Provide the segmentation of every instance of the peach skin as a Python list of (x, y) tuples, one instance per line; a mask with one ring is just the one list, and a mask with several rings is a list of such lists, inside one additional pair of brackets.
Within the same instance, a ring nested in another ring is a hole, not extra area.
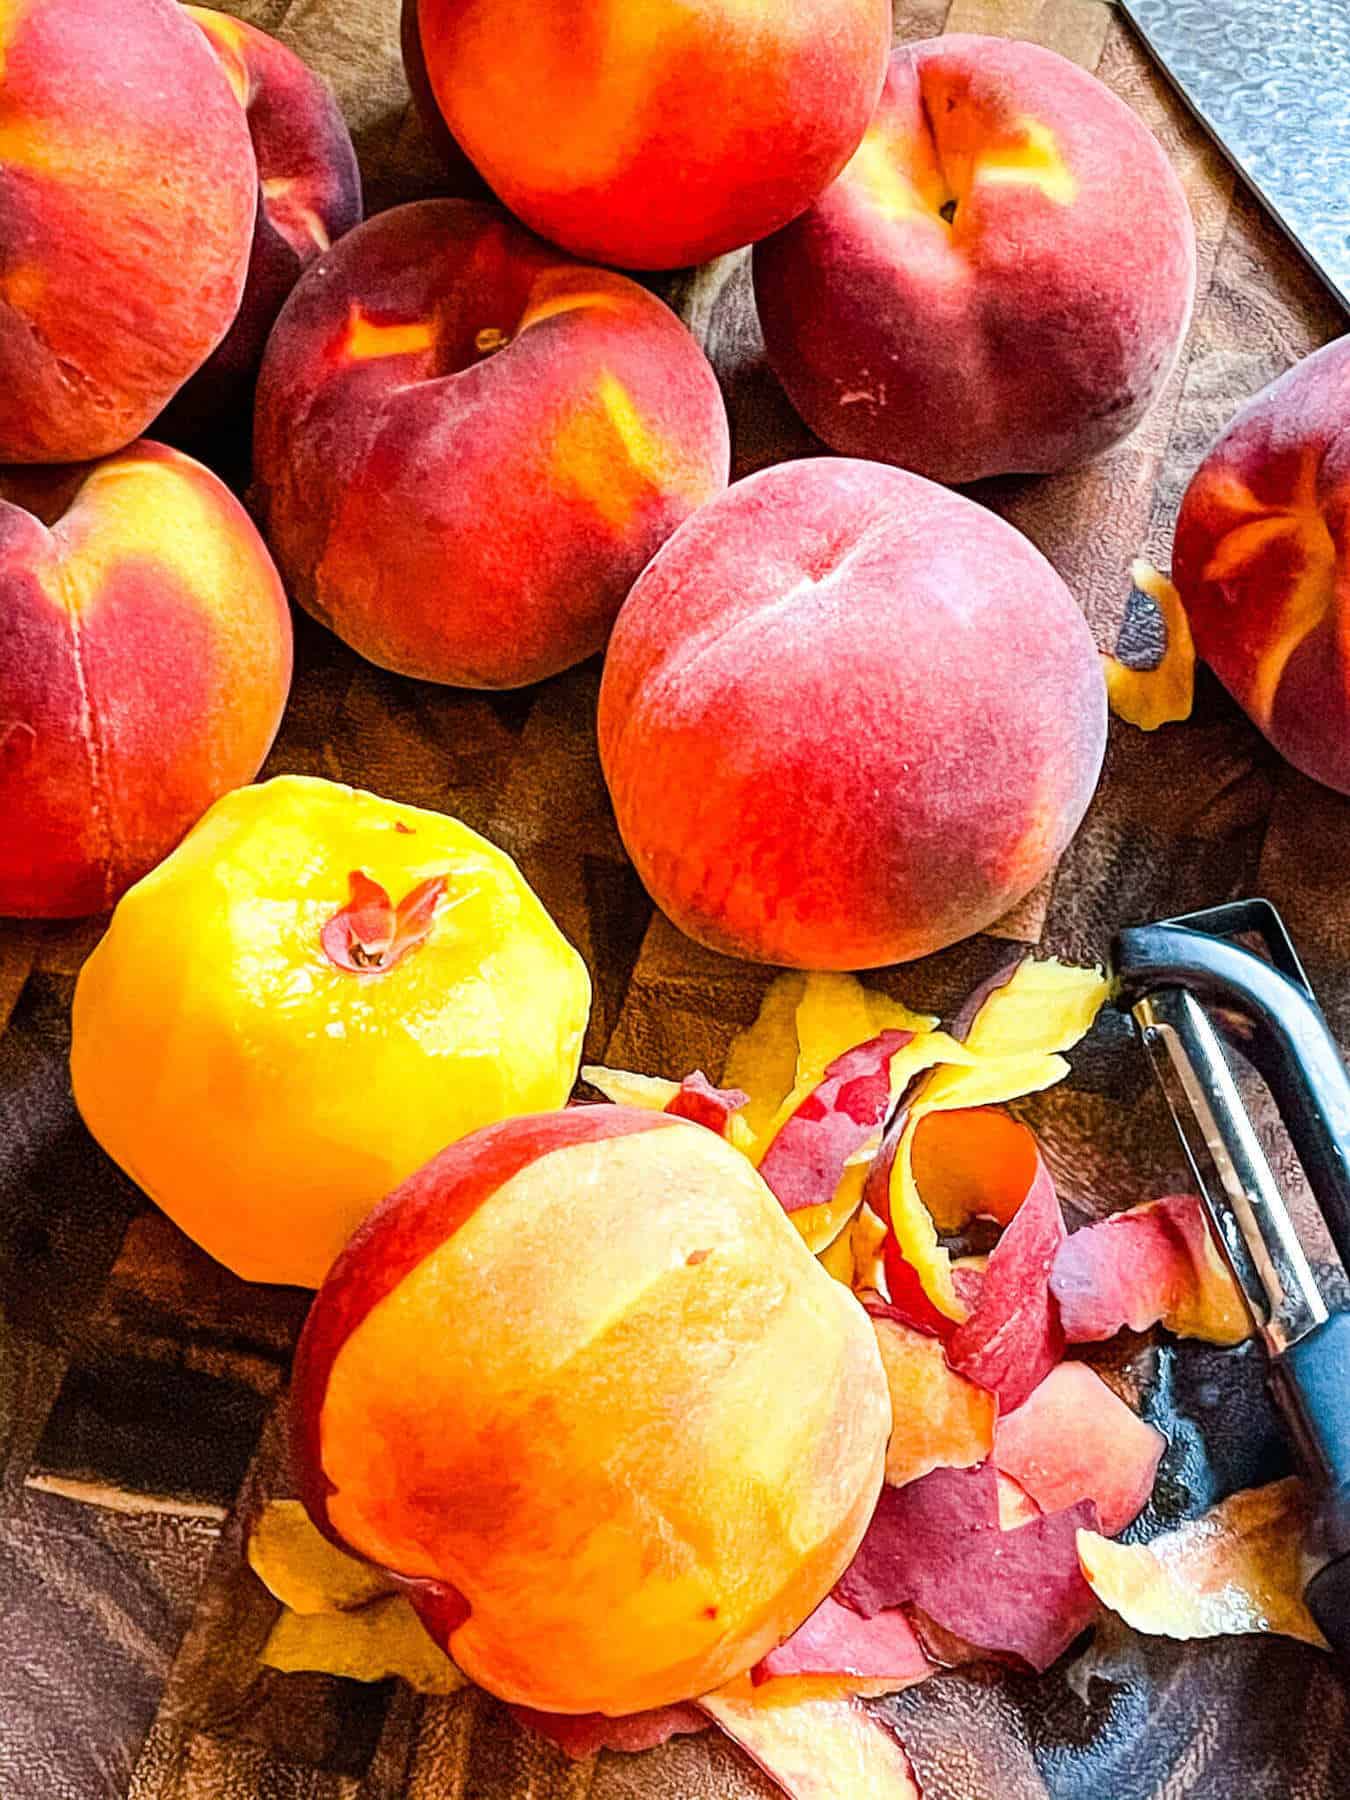
[(1173, 553), (1173, 577), (1189, 618), (1197, 651), (1279, 752), (1306, 775), (1350, 795), (1350, 335), (1321, 348), (1254, 397), (1232, 420), (1193, 476), (1180, 508)]
[(254, 225), (258, 173), (245, 118), (219, 63), (187, 14), (172, 0), (25, 0), (0, 12), (0, 462), (79, 462), (121, 449), (140, 434), (224, 337), (240, 306)]
[(0, 660), (0, 915), (62, 917), (100, 912), (165, 856), (219, 795), (256, 775), (277, 730), (291, 679), (291, 622), (279, 577), (249, 517), (223, 484), (203, 466), (164, 446), (142, 441), (90, 468), (12, 471), (0, 476), (0, 628), (8, 648)]
[(563, 1104), (574, 1083), (591, 998), (588, 973), (509, 857), (457, 820), (316, 778), (284, 776), (225, 795), (164, 863), (124, 896), (76, 984), (70, 1065), (76, 1101), (92, 1134), (159, 1206), (204, 1249), (247, 1280), (317, 1286), (353, 1230), (382, 1198), (450, 1141), (514, 1113)]
[(626, 1714), (704, 1694), (751, 1667), (811, 1613), (850, 1561), (877, 1501), (892, 1413), (872, 1325), (853, 1296), (819, 1267), (748, 1160), (709, 1129), (665, 1114), (600, 1104), (515, 1119), (455, 1143), (392, 1194), (352, 1238), (314, 1303), (297, 1352), (291, 1407), (295, 1471), (312, 1518), (335, 1541), (396, 1575), (431, 1632), (471, 1678), (505, 1699), (550, 1712)]
[(992, 513), (915, 475), (859, 460), (813, 459), (781, 465), (739, 482), (682, 528), (638, 580), (613, 632), (599, 699), (599, 749), (623, 841), (653, 899), (692, 938), (731, 955), (813, 969), (860, 969), (919, 957), (984, 928), (1026, 894), (1052, 866), (1076, 829), (1095, 787), (1105, 746), (1106, 706), (1100, 662), (1084, 619), (1057, 573), (1028, 541)]
[(500, 199), (530, 227), (582, 258), (636, 268), (669, 268), (696, 263), (757, 239), (798, 215), (835, 176), (857, 146), (880, 90), (893, 27), (889, 0), (588, 0), (420, 0), (420, 40), (432, 89), (449, 129)]
[(251, 405), (253, 385), (268, 335), (284, 301), (305, 267), (360, 221), (362, 214), (360, 175), (349, 132), (330, 88), (293, 52), (261, 30), (221, 12), (190, 5), (186, 9), (207, 37), (245, 111), (257, 163), (259, 190), (252, 249), (240, 308), (224, 340), (176, 397), (157, 430), (194, 439), (232, 408)]
[(1195, 283), (1194, 229), (1180, 181), (1143, 122), (1096, 78), (1048, 49), (1000, 38), (955, 33), (899, 49), (892, 56), (880, 105), (847, 169), (807, 213), (754, 251), (755, 292), (770, 361), (805, 423), (836, 451), (893, 463), (951, 484), (1000, 473), (1052, 471), (1093, 455), (1129, 433), (1157, 397), (1172, 368), (1190, 317)]
[(256, 500), (268, 537), (295, 598), (369, 660), (404, 674), (467, 687), (513, 688), (555, 673), (600, 650), (632, 581), (674, 528), (727, 484), (730, 445), (725, 410), (711, 367), (691, 335), (662, 302), (623, 276), (573, 263), (528, 234), (496, 206), (438, 199), (375, 216), (312, 266), (289, 300), (269, 341), (258, 392), (255, 435)]

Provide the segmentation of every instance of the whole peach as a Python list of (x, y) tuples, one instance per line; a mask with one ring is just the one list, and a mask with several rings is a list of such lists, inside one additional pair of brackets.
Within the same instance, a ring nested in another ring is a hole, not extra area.
[(256, 775), (278, 728), (291, 673), (291, 619), (276, 571), (246, 512), (207, 469), (165, 446), (142, 441), (90, 468), (33, 471), (0, 479), (0, 691), (0, 915), (75, 917), (108, 909), (128, 886), (161, 860), (219, 795)]
[(1095, 787), (1105, 745), (1105, 686), (1090, 633), (1068, 590), (1039, 551), (996, 515), (919, 477), (873, 463), (818, 458), (775, 467), (740, 482), (681, 529), (640, 578), (618, 620), (606, 662), (599, 707), (600, 752), (624, 843), (652, 897), (679, 927), (714, 950), (817, 970), (864, 968), (918, 957), (986, 927), (1028, 892), (1051, 867), (1077, 827)]
[(471, 1677), (503, 1698), (550, 1711), (627, 1713), (703, 1694), (748, 1668), (812, 1612), (850, 1561), (876, 1502), (891, 1418), (875, 1333), (855, 1297), (820, 1268), (747, 1158), (706, 1128), (664, 1114), (605, 1105), (521, 1117), (462, 1138), (407, 1181), (356, 1232), (317, 1296), (298, 1349), (291, 1406), (296, 1469), (310, 1514), (337, 1541), (399, 1576), (431, 1632)]
[(247, 407), (268, 334), (285, 300), (305, 266), (362, 219), (361, 179), (350, 135), (331, 89), (292, 51), (260, 29), (218, 11), (187, 6), (218, 57), (245, 112), (257, 162), (259, 190), (252, 249), (240, 309), (223, 341), (177, 396), (158, 430), (195, 437), (242, 401)]
[(1173, 576), (1190, 619), (1196, 649), (1277, 750), (1305, 774), (1350, 795), (1350, 335), (1321, 348), (1256, 395), (1231, 421), (1194, 474), (1181, 504), (1173, 553)]
[(580, 256), (627, 267), (666, 268), (699, 262), (763, 236), (799, 214), (841, 169), (861, 137), (880, 89), (892, 26), (890, 0), (629, 0), (420, 0), (420, 36), (431, 84), (450, 131), (498, 196), (532, 228)]
[(0, 12), (0, 462), (78, 461), (123, 448), (144, 429), (223, 338), (240, 306), (254, 225), (258, 175), (246, 121), (219, 63), (201, 34), (174, 0), (29, 0)]
[(626, 277), (571, 262), (529, 235), (495, 205), (436, 199), (373, 217), (312, 266), (289, 299), (269, 343), (259, 384), (255, 432), (256, 498), (266, 531), (294, 597), (371, 661), (405, 674), (474, 688), (516, 687), (554, 673), (600, 650), (634, 577), (680, 522), (727, 484), (729, 431), (715, 376), (695, 340), (664, 304)]
[(997, 473), (1052, 471), (1092, 455), (1127, 435), (1152, 404), (1170, 373), (1190, 318), (1195, 282), (1194, 231), (1184, 192), (1161, 148), (1137, 116), (1092, 75), (1048, 49), (1000, 38), (955, 33), (894, 52), (879, 107), (852, 161), (809, 211), (754, 252), (755, 292), (770, 361), (803, 419), (832, 449), (892, 463), (957, 484)]

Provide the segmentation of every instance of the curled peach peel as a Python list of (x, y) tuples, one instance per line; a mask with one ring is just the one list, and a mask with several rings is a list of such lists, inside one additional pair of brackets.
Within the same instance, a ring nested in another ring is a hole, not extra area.
[(792, 1800), (839, 1800), (840, 1795), (871, 1800), (923, 1800), (909, 1758), (887, 1723), (856, 1699), (812, 1699), (786, 1705), (774, 1705), (772, 1684), (756, 1696), (709, 1695), (701, 1703), (714, 1720)]
[(1154, 567), (1141, 559), (1132, 563), (1131, 578), (1135, 589), (1153, 600), (1162, 624), (1165, 644), (1157, 662), (1144, 668), (1128, 665), (1112, 655), (1104, 658), (1108, 703), (1113, 714), (1147, 732), (1190, 717), (1194, 703), (1195, 651), (1189, 620), (1176, 587)]
[(1326, 1642), (1303, 1602), (1300, 1552), (1307, 1500), (1301, 1481), (1291, 1478), (1256, 1489), (1237, 1492), (1202, 1516), (1142, 1545), (1121, 1545), (1088, 1530), (1078, 1533), (1078, 1554), (1087, 1579), (1098, 1598), (1137, 1631), (1182, 1639), (1260, 1632), (1280, 1633), (1326, 1649)]
[(1167, 1439), (1122, 1401), (1094, 1370), (1080, 1362), (1063, 1362), (1054, 1368), (1017, 1409), (999, 1419), (993, 1450), (1000, 1472), (1012, 1475), (1043, 1510), (1054, 1511), (1088, 1498), (1096, 1504), (1103, 1534), (1114, 1538), (1141, 1512), (1148, 1501)]
[(998, 1473), (989, 1462), (972, 1469), (939, 1468), (903, 1487), (884, 1486), (872, 1523), (853, 1563), (835, 1587), (835, 1596), (869, 1618), (894, 1606), (915, 1606), (945, 1629), (987, 1651), (1015, 1655), (1039, 1671), (1049, 1667), (1091, 1620), (1098, 1606), (1078, 1564), (1078, 1530), (1096, 1526), (1096, 1510), (1088, 1501), (1007, 1529), (1002, 1524)]
[(406, 1598), (397, 1595), (376, 1599), (359, 1610), (340, 1613), (303, 1614), (283, 1609), (258, 1655), (261, 1662), (282, 1672), (317, 1672), (368, 1683), (399, 1677), (421, 1694), (450, 1695), (467, 1686), (467, 1678), (436, 1644)]
[(954, 1371), (947, 1361), (941, 1341), (890, 1315), (890, 1309), (876, 1302), (865, 1303), (872, 1319), (890, 1392), (894, 1424), (886, 1458), (886, 1481), (900, 1487), (940, 1467), (968, 1468), (985, 1461), (994, 1448), (997, 1401), (994, 1394)]
[(1125, 1328), (1142, 1332), (1157, 1323), (1176, 1334), (1231, 1346), (1251, 1336), (1252, 1322), (1239, 1289), (1214, 1240), (1201, 1200), (1188, 1194), (1145, 1203), (1074, 1232), (1059, 1249), (1051, 1279), (1068, 1342), (1102, 1342)]
[(250, 1568), (273, 1596), (292, 1613), (306, 1615), (351, 1611), (396, 1591), (393, 1583), (384, 1571), (345, 1553), (315, 1528), (300, 1500), (279, 1499), (269, 1502), (258, 1517), (247, 1539), (246, 1554)]

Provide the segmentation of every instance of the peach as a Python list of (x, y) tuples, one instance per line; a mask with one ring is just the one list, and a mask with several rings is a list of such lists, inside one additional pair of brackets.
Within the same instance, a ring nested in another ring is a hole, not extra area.
[(529, 226), (578, 255), (627, 267), (667, 268), (696, 263), (762, 237), (798, 215), (837, 174), (858, 144), (880, 91), (892, 29), (890, 0), (615, 0), (428, 0), (420, 0), (420, 39), (432, 88), (452, 134), (498, 196)]
[(769, 469), (738, 483), (681, 529), (637, 582), (613, 633), (600, 695), (600, 752), (624, 843), (653, 899), (690, 936), (727, 954), (815, 969), (859, 969), (921, 956), (986, 927), (1038, 883), (1068, 842), (1094, 790), (1105, 744), (1105, 687), (1090, 633), (1068, 590), (1038, 551), (1009, 525), (971, 501), (904, 472), (861, 461), (810, 459)]
[(36, 470), (0, 478), (0, 631), (7, 647), (0, 661), (0, 915), (74, 916), (102, 911), (165, 855), (220, 794), (254, 777), (272, 741), (287, 697), (291, 668), (291, 621), (279, 577), (250, 519), (222, 483), (205, 468), (173, 450), (144, 440), (88, 469)]
[(561, 258), (490, 204), (436, 199), (404, 206), (370, 219), (312, 267), (284, 308), (267, 350), (258, 395), (255, 434), (256, 497), (266, 531), (294, 597), (369, 660), (406, 675), (468, 687), (513, 688), (555, 673), (601, 649), (632, 580), (679, 523), (727, 484), (730, 445), (725, 411), (712, 369), (694, 339), (665, 305), (627, 278)]
[(432, 1632), (469, 1676), (505, 1699), (550, 1712), (627, 1714), (701, 1695), (749, 1668), (808, 1617), (851, 1560), (879, 1494), (891, 1409), (872, 1327), (855, 1298), (819, 1267), (747, 1159), (711, 1131), (663, 1113), (603, 1105), (512, 1119), (452, 1145), (394, 1193), (355, 1234), (316, 1298), (297, 1351), (292, 1406), (296, 1468), (311, 1516), (335, 1540), (397, 1576)]
[(218, 57), (245, 112), (257, 164), (259, 191), (252, 248), (240, 309), (223, 341), (177, 396), (160, 430), (194, 437), (242, 399), (249, 403), (268, 334), (284, 301), (305, 267), (362, 219), (361, 179), (349, 131), (329, 87), (293, 52), (262, 30), (207, 7), (187, 6)]
[(355, 1227), (388, 1192), (452, 1140), (508, 1116), (564, 1104), (575, 1080), (591, 1000), (588, 971), (508, 856), (457, 820), (313, 777), (286, 775), (238, 789), (219, 800), (154, 874), (128, 891), (78, 977), (72, 1017), (71, 1084), (89, 1132), (184, 1232), (243, 1279), (317, 1287)]
[(1173, 554), (1173, 576), (1189, 618), (1197, 651), (1279, 752), (1306, 775), (1350, 795), (1350, 404), (1350, 335), (1321, 348), (1254, 397), (1232, 420), (1193, 476), (1180, 508)]
[(1173, 365), (1190, 316), (1195, 282), (1194, 230), (1182, 187), (1160, 147), (1137, 116), (1094, 77), (1048, 49), (1000, 38), (956, 33), (896, 50), (879, 106), (852, 161), (809, 211), (754, 252), (755, 291), (770, 361), (806, 424), (836, 451), (893, 463), (954, 484), (997, 473), (1052, 471), (1099, 452), (1129, 432), (1157, 397)]
[(222, 68), (201, 34), (174, 0), (28, 0), (0, 12), (0, 462), (79, 461), (117, 451), (138, 436), (223, 338), (240, 305), (254, 224), (258, 176), (246, 121)]

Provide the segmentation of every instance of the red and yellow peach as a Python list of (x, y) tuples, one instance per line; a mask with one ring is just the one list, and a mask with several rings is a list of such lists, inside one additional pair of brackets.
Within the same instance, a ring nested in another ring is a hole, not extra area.
[(202, 465), (144, 440), (88, 469), (34, 470), (0, 478), (0, 629), (7, 648), (0, 660), (0, 915), (75, 916), (102, 911), (167, 853), (218, 796), (255, 775), (278, 727), (290, 680), (292, 626), (279, 578), (251, 521), (223, 484)]
[(452, 134), (497, 194), (527, 225), (578, 255), (627, 267), (666, 268), (695, 263), (759, 238), (799, 214), (839, 171), (858, 143), (880, 90), (892, 28), (890, 0), (596, 0), (579, 8), (573, 0), (420, 0), (420, 37), (432, 88)]
[(1350, 795), (1350, 340), (1349, 335), (1323, 347), (1255, 396), (1232, 420), (1193, 476), (1180, 508), (1173, 555), (1173, 576), (1190, 620), (1197, 651), (1281, 754), (1305, 774)]
[(373, 217), (314, 265), (291, 295), (269, 343), (259, 384), (255, 433), (256, 496), (270, 542), (295, 598), (371, 661), (404, 674), (471, 687), (516, 687), (554, 673), (600, 650), (634, 578), (677, 525), (726, 485), (730, 452), (726, 414), (712, 369), (692, 336), (661, 302), (626, 277), (571, 262), (532, 237), (494, 205), (428, 200)]
[(1037, 884), (1069, 841), (1093, 792), (1104, 751), (1106, 710), (1100, 662), (1081, 612), (1049, 563), (1015, 529), (971, 501), (908, 473), (861, 461), (818, 459), (785, 464), (741, 481), (682, 528), (639, 579), (617, 622), (604, 671), (599, 713), (600, 752), (624, 843), (651, 895), (682, 930), (715, 950), (813, 969), (859, 969), (918, 957), (986, 927)]
[(0, 462), (61, 462), (91, 459), (122, 448), (138, 435), (223, 338), (239, 307), (254, 225), (258, 175), (244, 114), (205, 38), (174, 0), (31, 0), (0, 10), (0, 430)]
[(703, 1694), (752, 1666), (814, 1610), (852, 1558), (879, 1494), (891, 1413), (873, 1329), (855, 1298), (817, 1264), (748, 1160), (712, 1132), (667, 1114), (603, 1105), (519, 1118), (461, 1139), (404, 1184), (357, 1230), (314, 1302), (297, 1355), (291, 1412), (301, 1493), (316, 1523), (338, 1542), (398, 1576), (428, 1627), (470, 1677), (504, 1698), (547, 1711), (629, 1713)]
[(1195, 283), (1194, 231), (1183, 188), (1159, 145), (1138, 117), (1093, 76), (1048, 49), (1000, 38), (955, 33), (895, 51), (879, 107), (847, 169), (808, 212), (754, 251), (755, 292), (770, 360), (803, 420), (834, 450), (897, 464), (941, 481), (959, 483), (998, 473), (1052, 471), (1093, 455), (1129, 433), (1156, 399), (1175, 361), (1189, 319)]
[(259, 192), (252, 249), (240, 308), (224, 340), (175, 398), (165, 430), (196, 435), (235, 403), (248, 400), (268, 335), (280, 308), (305, 267), (360, 221), (362, 210), (360, 174), (348, 129), (330, 89), (297, 55), (263, 31), (223, 13), (192, 5), (186, 9), (205, 33), (245, 111), (257, 165)]

